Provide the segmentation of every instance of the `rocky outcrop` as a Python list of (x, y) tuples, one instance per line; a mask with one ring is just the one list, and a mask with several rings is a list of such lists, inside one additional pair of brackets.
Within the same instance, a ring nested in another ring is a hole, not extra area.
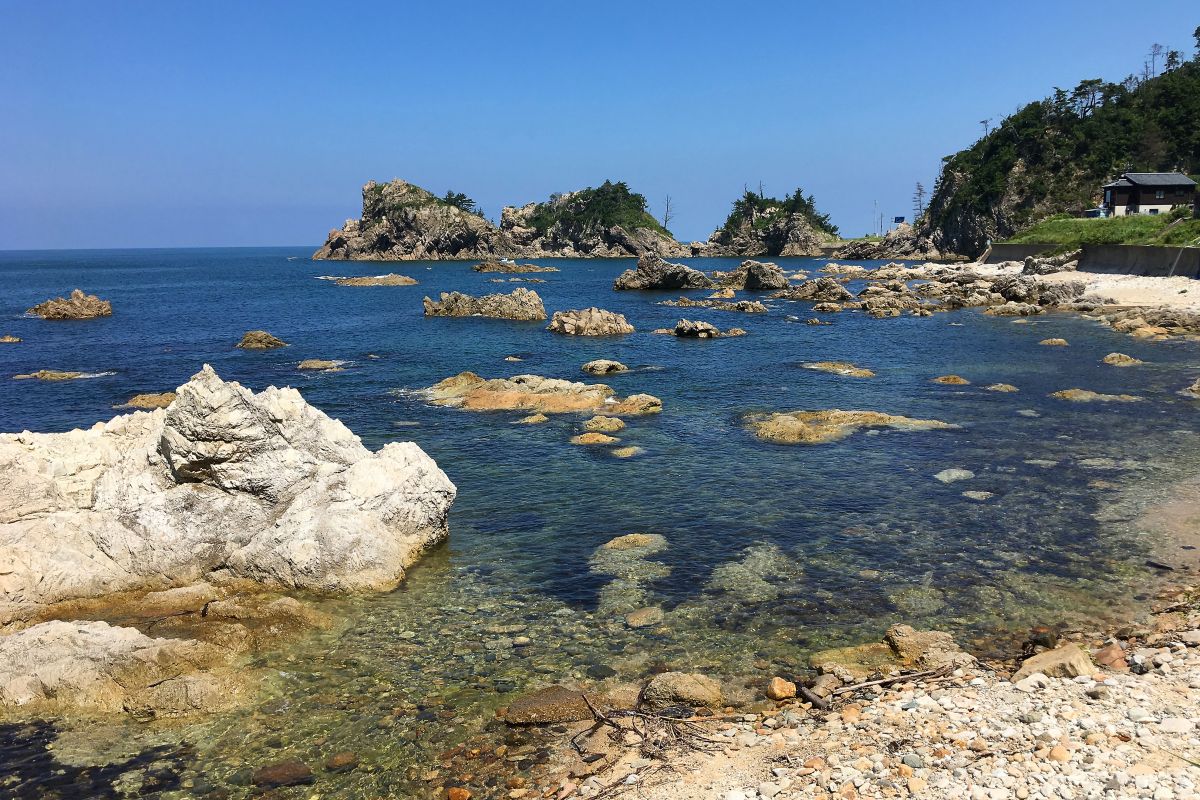
[(614, 281), (614, 290), (669, 290), (710, 288), (714, 285), (711, 279), (702, 272), (682, 264), (666, 262), (659, 255), (651, 254), (639, 258), (635, 270), (627, 270)]
[(518, 274), (537, 273), (548, 273), (559, 272), (559, 268), (543, 266), (529, 263), (521, 264), (510, 261), (502, 261), (491, 259), (472, 266), (474, 272), (487, 273)]
[(854, 295), (835, 279), (827, 277), (823, 277), (805, 281), (798, 285), (774, 293), (770, 296), (775, 299), (810, 301), (820, 303), (843, 303), (855, 300)]
[(336, 360), (320, 359), (305, 359), (297, 364), (297, 369), (304, 371), (313, 371), (328, 372), (341, 371), (342, 366), (345, 362)]
[(925, 233), (908, 224), (900, 224), (879, 239), (864, 239), (850, 242), (835, 252), (834, 257), (854, 260), (895, 259), (929, 261), (964, 260), (953, 251), (945, 252)]
[(626, 372), (630, 369), (624, 364), (615, 360), (601, 359), (597, 359), (584, 364), (581, 368), (584, 372), (595, 375), (603, 375)]
[(256, 394), (234, 382), (223, 382), (208, 365), (176, 391), (176, 399), (168, 408), (116, 417), (85, 430), (51, 434), (0, 434), (0, 626), (32, 621), (65, 604), (122, 593), (242, 579), (263, 586), (324, 592), (392, 590), (422, 553), (447, 537), (447, 515), (456, 487), (415, 443), (392, 442), (372, 454), (347, 427), (307, 404), (295, 389), (271, 387)]
[(263, 330), (252, 330), (245, 333), (236, 347), (242, 349), (272, 349), (287, 346), (286, 342)]
[(715, 326), (704, 321), (680, 319), (672, 329), (658, 329), (654, 333), (664, 333), (683, 338), (696, 338), (705, 339), (742, 336), (746, 334), (745, 330), (738, 328), (731, 328), (723, 332)]
[(663, 301), (658, 305), (687, 308), (701, 308), (744, 313), (768, 313), (768, 307), (759, 301), (749, 300), (739, 300), (731, 302), (714, 299), (694, 299), (686, 297), (681, 297), (676, 300)]
[(1113, 352), (1105, 356), (1102, 360), (1104, 364), (1120, 367), (1126, 367), (1139, 365), (1144, 363), (1143, 361), (1123, 353)]
[(230, 654), (213, 645), (191, 640), (152, 638), (132, 628), (110, 626), (103, 621), (81, 622), (48, 621), (0, 638), (0, 707), (28, 714), (73, 712), (110, 713), (128, 712), (140, 716), (174, 717), (199, 712), (212, 712), (231, 708), (245, 691), (245, 679), (226, 668)]
[(390, 261), (440, 259), (476, 259), (509, 254), (503, 242), (499, 241), (495, 227), (480, 215), (443, 201), (421, 187), (399, 180), (383, 184), (368, 182), (362, 189), (362, 214), (359, 220), (347, 220), (341, 229), (330, 232), (325, 243), (314, 255), (313, 259), (342, 259)]
[(38, 380), (54, 382), (80, 379), (88, 377), (88, 374), (77, 371), (66, 371), (42, 369), (30, 373), (13, 375), (13, 379), (18, 380)]
[(1140, 402), (1143, 397), (1126, 394), (1106, 394), (1084, 389), (1074, 388), (1053, 392), (1050, 396), (1058, 399), (1076, 402)]
[(519, 375), (511, 378), (485, 379), (471, 372), (464, 372), (440, 382), (424, 391), (432, 404), (474, 411), (519, 410), (543, 413), (602, 412), (609, 417), (658, 413), (662, 408), (661, 400), (650, 395), (636, 394), (620, 400), (609, 386), (601, 384), (587, 384), (533, 375)]
[[(363, 210), (359, 220), (347, 220), (341, 229), (330, 232), (324, 245), (314, 254), (313, 259), (400, 260), (474, 259), (496, 264), (500, 258), (572, 257), (636, 257), (650, 253), (673, 257), (688, 255), (690, 250), (673, 239), (644, 211), (645, 199), (620, 183), (556, 195), (546, 202), (504, 208), (498, 228), (478, 213), (474, 207), (439, 198), (421, 187), (399, 180), (382, 184), (369, 181), (363, 188)], [(612, 219), (612, 208), (620, 208), (619, 223)], [(521, 271), (551, 271), (547, 268)]]
[(176, 396), (175, 392), (167, 392), (159, 393), (147, 393), (135, 395), (123, 404), (115, 407), (122, 408), (130, 408), (147, 410), (168, 407), (174, 400)]
[(88, 295), (79, 289), (74, 289), (69, 298), (58, 297), (46, 301), (28, 309), (26, 313), (35, 315), (48, 320), (82, 320), (113, 315), (111, 301), (103, 300), (94, 295)]
[(395, 273), (383, 274), (385, 275), (369, 276), (339, 277), (334, 279), (335, 284), (341, 286), (354, 286), (358, 287), (375, 286), (408, 286), (418, 284), (416, 280), (410, 277)]
[(21, 338), (10, 334), (6, 334), (4, 335), (0, 335), (0, 343), (19, 343), (23, 340)]
[(741, 263), (737, 269), (729, 272), (715, 272), (713, 276), (714, 282), (721, 287), (754, 291), (780, 290), (789, 287), (788, 278), (781, 268), (774, 263), (746, 260)]
[(959, 426), (939, 421), (916, 419), (870, 411), (846, 411), (834, 410), (782, 412), (767, 414), (752, 414), (745, 417), (749, 426), (760, 439), (781, 444), (819, 444), (841, 440), (862, 429), (879, 428), (889, 428), (908, 431), (921, 431), (954, 429)]
[(614, 336), (632, 333), (636, 330), (626, 319), (624, 315), (595, 307), (585, 309), (554, 312), (547, 329), (552, 332), (567, 335), (592, 336)]
[(712, 233), (707, 241), (693, 250), (695, 255), (710, 257), (775, 257), (820, 256), (825, 248), (836, 242), (836, 237), (814, 226), (808, 217), (801, 213), (789, 213), (782, 207), (770, 206), (737, 217), (736, 212), (726, 224)]
[(426, 296), (423, 301), (425, 316), (460, 317), (476, 316), (503, 319), (527, 321), (537, 321), (546, 319), (546, 312), (541, 299), (535, 291), (522, 288), (518, 288), (509, 294), (491, 294), (477, 297), (457, 292), (441, 293), (438, 303)]

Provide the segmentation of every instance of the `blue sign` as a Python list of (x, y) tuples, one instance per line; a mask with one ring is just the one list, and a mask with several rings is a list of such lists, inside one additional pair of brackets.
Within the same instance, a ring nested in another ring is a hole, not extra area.
[(903, 224), (906, 219), (904, 216), (898, 216), (894, 218), (894, 224)]

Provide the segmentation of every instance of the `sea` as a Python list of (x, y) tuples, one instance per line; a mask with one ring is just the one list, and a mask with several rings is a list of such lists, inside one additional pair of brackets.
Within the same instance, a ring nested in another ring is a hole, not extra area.
[[(461, 781), (481, 797), (505, 794), (503, 773), (531, 774), (547, 761), (549, 744), (508, 731), (495, 712), (523, 692), (559, 682), (607, 690), (667, 669), (701, 672), (749, 687), (776, 674), (802, 676), (816, 650), (877, 640), (895, 622), (949, 631), (968, 649), (985, 656), (1010, 654), (1033, 627), (1093, 627), (1127, 618), (1148, 601), (1161, 572), (1140, 513), (1197, 470), (1200, 402), (1178, 393), (1200, 374), (1196, 342), (1136, 340), (1074, 313), (1048, 313), (1019, 323), (973, 309), (881, 320), (857, 311), (815, 315), (810, 305), (739, 291), (768, 305), (766, 315), (664, 306), (660, 301), (710, 292), (614, 292), (612, 282), (633, 260), (538, 259), (559, 272), (512, 276), (473, 272), (470, 262), (312, 262), (310, 247), (0, 252), (0, 331), (23, 341), (0, 345), (0, 431), (64, 431), (109, 419), (134, 394), (172, 390), (206, 365), (251, 389), (290, 385), (374, 449), (393, 441), (416, 441), (458, 486), (447, 543), (426, 556), (394, 593), (354, 598), (309, 598), (339, 622), (251, 656), (246, 666), (260, 676), (251, 705), (233, 713), (182, 721), (0, 719), (0, 795), (17, 798), (252, 797), (255, 767), (296, 758), (313, 767), (313, 784), (276, 790), (280, 798), (444, 796), (446, 781)], [(516, 424), (523, 412), (473, 412), (431, 405), (421, 389), (466, 370), (488, 378), (529, 374), (608, 384), (619, 394), (648, 393), (663, 399), (663, 413), (631, 419), (614, 447), (571, 445), (585, 417), (566, 413), (539, 425)], [(596, 306), (624, 314), (637, 332), (613, 339), (555, 335), (541, 322), (423, 317), (422, 298), (444, 292), (505, 293), (520, 286), (537, 291), (549, 312)], [(747, 414), (820, 409), (869, 410), (954, 423), (949, 431), (863, 431), (828, 445), (781, 445), (758, 440), (746, 423)], [(44, 321), (25, 309), (78, 287), (113, 302), (113, 316), (87, 321)], [(743, 337), (692, 341), (650, 332), (685, 317), (748, 330)], [(601, 545), (629, 533), (659, 534), (666, 542), (645, 555), (616, 559)], [(1049, 396), (1069, 387), (1139, 396), (1139, 402), (1073, 403)], [(322, 278), (390, 273), (414, 277), (415, 286), (353, 287)], [(265, 329), (289, 344), (267, 352), (236, 349), (244, 331)], [(817, 361), (845, 361), (874, 371), (875, 378), (854, 378), (805, 368)], [(580, 366), (600, 357), (624, 362), (630, 371), (595, 379)], [(12, 379), (40, 369), (79, 371), (87, 377), (64, 382)], [(661, 624), (631, 629), (624, 615), (647, 606), (663, 610)], [(483, 751), (488, 768), (465, 770), (452, 760), (464, 745)], [(783, 258), (784, 271), (819, 275), (824, 259)], [(359, 767), (348, 772), (324, 770), (325, 756), (355, 752)], [(1101, 358), (1115, 350), (1146, 361), (1131, 369), (1107, 366)], [(682, 259), (699, 270), (732, 270), (738, 259)], [(337, 360), (339, 372), (300, 371), (303, 359)], [(974, 474), (950, 484), (934, 477), (948, 468)], [(966, 386), (932, 382), (947, 373), (964, 377)], [(633, 458), (617, 458), (615, 446), (639, 448)], [(1066, 338), (1066, 348), (1039, 345), (1046, 338)], [(996, 383), (1012, 384), (1018, 392), (988, 391)]]

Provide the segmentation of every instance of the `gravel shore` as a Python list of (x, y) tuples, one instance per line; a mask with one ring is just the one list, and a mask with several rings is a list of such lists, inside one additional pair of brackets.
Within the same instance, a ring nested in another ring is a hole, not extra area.
[(991, 800), (1038, 798), (1151, 798), (1158, 800), (1200, 797), (1200, 614), (1194, 590), (1177, 590), (1143, 628), (1120, 631), (1125, 636), (1075, 642), (1095, 663), (1078, 676), (1048, 677), (1039, 672), (1011, 683), (1005, 670), (980, 665), (959, 669), (941, 679), (865, 688), (820, 712), (794, 700), (734, 721), (707, 723), (708, 736), (722, 744), (710, 753), (679, 751), (655, 760), (631, 749), (605, 774), (560, 786), (558, 796), (641, 798), (645, 800), (756, 800), (766, 798), (916, 797)]

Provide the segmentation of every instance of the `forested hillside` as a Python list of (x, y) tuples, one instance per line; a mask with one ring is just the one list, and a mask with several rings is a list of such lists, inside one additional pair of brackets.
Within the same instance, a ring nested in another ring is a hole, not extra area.
[(1177, 51), (1165, 51), (1139, 75), (1115, 84), (1098, 79), (1083, 80), (1072, 90), (1058, 89), (1046, 99), (1033, 102), (1008, 117), (973, 146), (944, 159), (944, 167), (920, 228), (941, 250), (975, 256), (983, 250), (989, 239), (1006, 238), (1033, 223), (1057, 213), (1077, 214), (1100, 203), (1100, 185), (1126, 171), (1182, 171), (1191, 175), (1200, 172), (1200, 27), (1196, 32), (1197, 57), (1188, 60)]

